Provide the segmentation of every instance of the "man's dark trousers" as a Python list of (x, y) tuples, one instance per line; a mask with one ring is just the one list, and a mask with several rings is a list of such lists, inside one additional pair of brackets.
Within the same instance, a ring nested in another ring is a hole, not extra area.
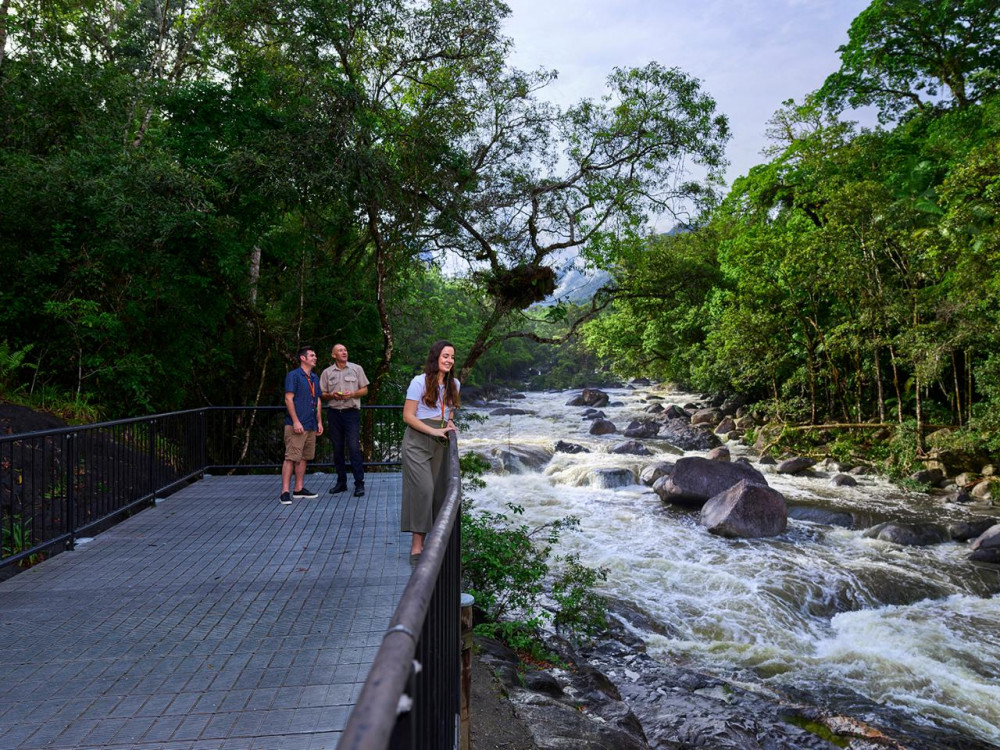
[(360, 443), (360, 409), (328, 409), (329, 418), (328, 422), (330, 438), (333, 446), (334, 462), (337, 473), (337, 485), (346, 484), (347, 477), (344, 452), (346, 443), (350, 458), (352, 472), (356, 486), (364, 486), (364, 463)]

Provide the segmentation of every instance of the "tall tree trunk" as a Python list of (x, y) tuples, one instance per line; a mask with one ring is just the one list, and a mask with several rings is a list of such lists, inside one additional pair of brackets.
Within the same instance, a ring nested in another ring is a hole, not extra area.
[(256, 307), (261, 266), (261, 249), (259, 245), (255, 243), (253, 247), (250, 260), (249, 279), (249, 298), (252, 306)]
[(5, 52), (6, 42), (8, 34), (7, 29), (7, 20), (9, 16), (9, 12), (10, 0), (3, 0), (0, 3), (0, 69), (2, 67), (5, 56)]
[(387, 264), (387, 250), (378, 220), (378, 206), (369, 206), (367, 211), (368, 219), (368, 229), (375, 251), (376, 289), (376, 302), (383, 342), (383, 349), (381, 357), (373, 372), (371, 380), (368, 399), (370, 403), (377, 403), (382, 386), (390, 371), (394, 353), (394, 336), (386, 298)]
[(877, 395), (879, 422), (885, 423), (885, 402), (880, 361), (880, 349), (876, 347), (874, 353), (875, 378), (877, 390)]
[(924, 449), (923, 433), (924, 431), (924, 422), (922, 406), (922, 396), (921, 392), (922, 384), (918, 373), (915, 372), (914, 378), (915, 380), (915, 388), (916, 402), (915, 406), (916, 424), (916, 434), (917, 450), (922, 453)]
[(496, 327), (510, 310), (505, 306), (497, 302), (491, 315), (483, 324), (477, 337), (465, 358), (459, 372), (459, 380), (464, 382), (472, 368), (478, 359), (489, 350), (494, 342), (489, 342), (490, 336)]
[(963, 416), (961, 391), (958, 361), (955, 355), (955, 351), (953, 349), (951, 353), (953, 375), (954, 393), (954, 401), (956, 421), (959, 426), (963, 424)]
[(897, 359), (895, 354), (894, 347), (890, 343), (889, 348), (891, 365), (893, 376), (893, 383), (897, 401), (897, 420), (901, 425), (903, 421), (903, 403), (902, 394), (900, 389), (898, 365)]

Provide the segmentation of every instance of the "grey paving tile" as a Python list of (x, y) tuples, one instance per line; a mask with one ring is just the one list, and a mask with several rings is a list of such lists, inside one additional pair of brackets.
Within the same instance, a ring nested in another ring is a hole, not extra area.
[[(181, 750), (208, 748), (333, 748), (409, 575), (405, 537), (398, 532), (399, 475), (372, 475), (364, 502), (334, 498), (282, 508), (273, 500), (277, 477), (212, 477), (194, 484), (79, 547), (0, 584), (0, 606), (6, 614), (0, 630), (4, 650), (4, 680), (0, 685), (0, 747), (12, 750), (40, 747)], [(331, 475), (317, 475), (308, 481), (322, 494), (333, 482)]]

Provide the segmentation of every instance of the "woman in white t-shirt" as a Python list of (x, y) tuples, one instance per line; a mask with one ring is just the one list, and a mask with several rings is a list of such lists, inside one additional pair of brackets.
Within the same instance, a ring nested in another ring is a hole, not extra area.
[(452, 420), (455, 409), (460, 406), (459, 392), (461, 383), (454, 377), (455, 347), (447, 341), (438, 341), (431, 348), (422, 374), (413, 378), (407, 390), (403, 411), (403, 419), (407, 426), (402, 443), (402, 489), (401, 530), (412, 532), (410, 562), (416, 564), (423, 549), (424, 540), (445, 498), (448, 472), (447, 460), (448, 433), (457, 430)]

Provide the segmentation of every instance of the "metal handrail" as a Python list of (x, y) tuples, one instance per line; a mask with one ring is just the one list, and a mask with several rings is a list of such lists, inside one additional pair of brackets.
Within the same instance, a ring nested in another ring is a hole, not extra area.
[[(284, 406), (214, 406), (111, 421), (0, 436), (0, 569), (59, 548), (73, 549), (79, 536), (105, 528), (120, 518), (167, 495), (208, 471), (247, 471), (279, 469), (283, 460), (283, 426)], [(361, 407), (366, 421), (362, 432), (369, 469), (399, 466), (399, 446), (402, 436), (401, 406), (366, 406)], [(311, 469), (333, 467), (329, 440), (318, 445), (317, 460), (310, 462)]]
[(461, 486), (457, 442), (454, 432), (449, 434), (447, 494), (432, 529), (428, 535), (418, 564), (406, 587), (377, 653), (368, 677), (339, 742), (337, 750), (430, 750), (456, 747), (457, 742), (460, 689), (460, 533)]

